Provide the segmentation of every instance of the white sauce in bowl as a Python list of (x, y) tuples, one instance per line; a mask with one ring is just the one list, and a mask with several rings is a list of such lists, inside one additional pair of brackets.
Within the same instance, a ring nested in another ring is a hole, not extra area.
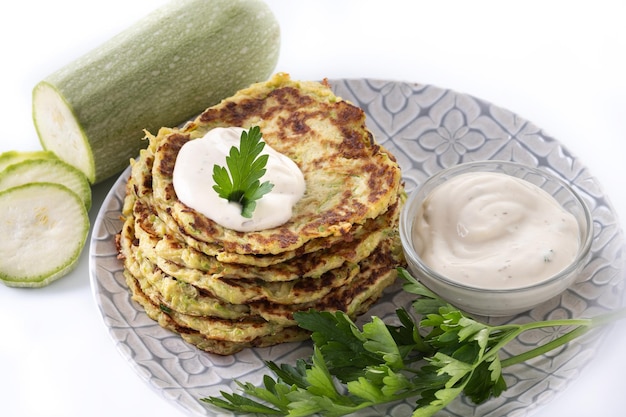
[(295, 162), (283, 154), (276, 151), (266, 143), (262, 153), (269, 155), (266, 171), (260, 182), (269, 181), (275, 185), (271, 191), (258, 200), (252, 218), (242, 217), (240, 205), (220, 197), (214, 189), (213, 170), (214, 165), (226, 166), (226, 158), (232, 146), (239, 147), (241, 134), (245, 129), (237, 127), (211, 129), (204, 137), (192, 140), (183, 145), (178, 154), (174, 167), (173, 182), (178, 199), (185, 204), (226, 228), (242, 232), (257, 231), (277, 227), (285, 223), (291, 218), (293, 206), (304, 196), (306, 186), (303, 174)]
[(579, 231), (576, 219), (545, 191), (531, 183), (505, 174), (489, 172), (473, 172), (459, 175), (448, 180), (434, 189), (427, 197), (418, 211), (412, 230), (412, 237), (416, 251), (427, 266), (450, 280), (478, 288), (499, 289), (523, 287), (540, 282), (562, 271), (575, 259), (580, 245)]

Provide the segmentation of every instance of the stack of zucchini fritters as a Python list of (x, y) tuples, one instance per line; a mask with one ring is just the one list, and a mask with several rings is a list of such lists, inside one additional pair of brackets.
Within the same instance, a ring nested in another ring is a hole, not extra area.
[[(210, 108), (180, 129), (162, 128), (156, 136), (148, 135), (149, 145), (132, 164), (123, 211), (124, 223), (118, 237), (119, 254), (124, 263), (124, 273), (134, 299), (162, 326), (180, 334), (186, 341), (208, 352), (225, 355), (253, 346), (265, 346), (308, 338), (308, 333), (296, 326), (292, 312), (311, 309), (346, 312), (353, 317), (363, 313), (395, 279), (395, 269), (403, 261), (397, 231), (397, 222), (404, 194), (399, 167), (393, 156), (375, 142), (365, 123), (365, 115), (361, 109), (335, 96), (326, 83), (292, 81), (287, 74), (280, 73), (263, 83), (255, 84)], [(292, 218), (282, 226), (256, 232), (237, 232), (223, 227), (179, 201), (171, 181), (177, 154), (184, 143), (202, 136), (213, 127), (260, 127), (265, 142), (294, 161), (303, 172), (307, 188), (304, 197), (295, 205)]]

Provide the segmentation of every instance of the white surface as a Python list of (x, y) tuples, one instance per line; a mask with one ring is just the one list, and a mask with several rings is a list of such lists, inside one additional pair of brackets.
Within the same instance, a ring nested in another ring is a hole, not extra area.
[[(625, 3), (618, 1), (429, 2), (353, 1), (309, 1), (267, 0), (281, 24), (283, 43), (277, 70), (289, 72), (293, 78), (306, 79), (371, 77), (432, 84), (474, 95), (515, 112), (539, 126), (579, 156), (603, 186), (621, 220), (626, 219), (626, 195), (622, 190), (626, 172), (626, 57)], [(184, 415), (145, 384), (115, 350), (91, 295), (86, 250), (76, 271), (44, 289), (28, 290), (0, 286), (0, 399), (0, 415), (13, 417), (32, 416), (104, 416), (129, 414), (173, 417)], [(30, 114), (31, 89), (40, 79), (112, 36), (157, 6), (165, 0), (110, 0), (106, 2), (24, 0), (0, 4), (0, 54), (2, 61), (0, 112), (0, 151), (40, 149)], [(620, 324), (599, 356), (564, 393), (534, 415), (541, 416), (622, 416), (624, 404), (622, 375), (626, 374), (626, 359), (621, 355), (626, 347), (626, 323)], [(95, 187), (92, 221), (111, 181)]]

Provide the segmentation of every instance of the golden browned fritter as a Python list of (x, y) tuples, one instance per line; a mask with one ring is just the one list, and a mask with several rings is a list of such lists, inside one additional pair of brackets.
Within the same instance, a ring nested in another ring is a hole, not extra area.
[[(146, 134), (150, 144), (133, 162), (123, 209), (124, 225), (118, 236), (118, 249), (125, 268), (124, 274), (133, 297), (155, 321), (199, 348), (217, 354), (231, 354), (247, 347), (264, 346), (307, 338), (307, 333), (298, 328), (293, 318), (293, 312), (311, 309), (343, 311), (354, 317), (366, 311), (395, 279), (395, 270), (403, 261), (397, 230), (398, 217), (404, 198), (400, 169), (393, 156), (377, 143), (365, 125), (365, 114), (361, 109), (335, 96), (325, 83), (292, 81), (288, 75), (280, 73), (267, 82), (255, 84), (210, 108), (181, 128), (162, 128), (156, 135)], [(246, 127), (259, 126), (266, 142), (273, 148), (291, 158), (305, 175), (306, 193), (294, 207), (291, 219), (281, 226), (254, 232), (238, 232), (225, 228), (179, 201), (173, 185), (172, 176), (177, 154), (186, 142), (202, 137), (214, 127)]]

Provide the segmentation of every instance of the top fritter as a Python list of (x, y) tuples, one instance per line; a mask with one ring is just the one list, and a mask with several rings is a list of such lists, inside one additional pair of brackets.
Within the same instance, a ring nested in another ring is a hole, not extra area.
[[(206, 245), (213, 246), (215, 251), (244, 255), (276, 255), (303, 249), (303, 245), (314, 241), (341, 238), (354, 232), (354, 228), (383, 213), (397, 200), (401, 179), (400, 170), (393, 156), (375, 142), (365, 126), (365, 115), (363, 110), (335, 96), (325, 83), (292, 81), (287, 74), (277, 74), (267, 82), (255, 84), (207, 110), (180, 130), (163, 129), (151, 140), (154, 151), (154, 164), (152, 172), (153, 190), (155, 201), (159, 208), (168, 212), (172, 219), (186, 235)], [(294, 207), (292, 218), (282, 226), (255, 232), (238, 232), (223, 227), (178, 201), (173, 184), (173, 172), (177, 154), (185, 142), (201, 137), (214, 127), (240, 127), (247, 128), (259, 125), (266, 143), (295, 162), (303, 173), (306, 183), (306, 193)], [(322, 241), (314, 245), (326, 246)]]

